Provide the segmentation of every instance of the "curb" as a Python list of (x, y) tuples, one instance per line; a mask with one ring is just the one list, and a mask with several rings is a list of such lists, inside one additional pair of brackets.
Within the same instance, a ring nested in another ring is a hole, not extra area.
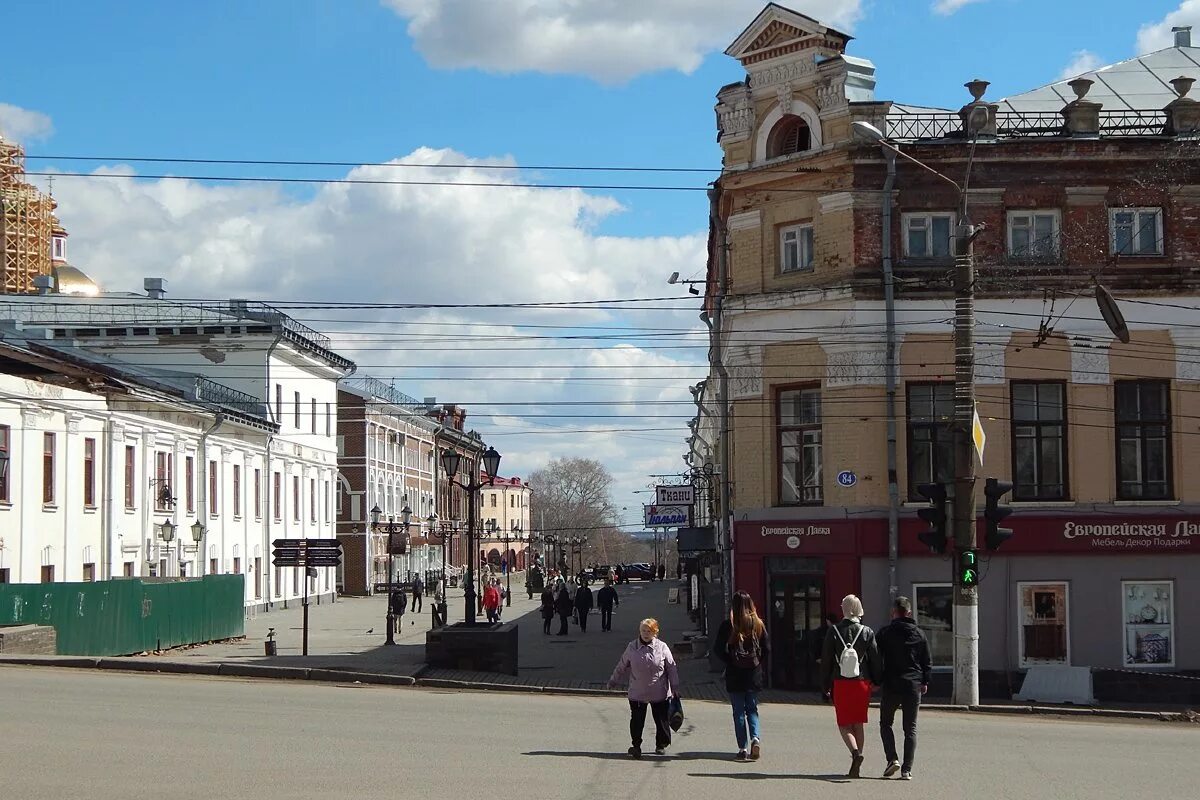
[[(0, 656), (0, 665), (31, 666), (153, 673), (206, 675), (210, 676), (361, 684), (522, 694), (541, 694), (553, 696), (602, 697), (624, 697), (626, 693), (617, 690), (510, 684), (423, 677), (430, 669), (424, 664), (412, 676), (381, 673), (365, 673), (337, 669), (198, 662), (158, 661), (115, 658)], [(1097, 708), (1024, 705), (988, 705), (970, 706), (946, 704), (922, 704), (922, 710), (958, 713), (1059, 716), (1063, 717), (1181, 722), (1190, 722), (1188, 711), (1147, 711)], [(699, 698), (684, 698), (692, 702), (723, 702)]]

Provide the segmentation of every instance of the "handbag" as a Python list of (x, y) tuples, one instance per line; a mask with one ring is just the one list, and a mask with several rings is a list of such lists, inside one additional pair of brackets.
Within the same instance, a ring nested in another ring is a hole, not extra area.
[(681, 700), (678, 696), (673, 696), (670, 701), (668, 722), (670, 727), (673, 731), (678, 732), (682, 726), (684, 717)]

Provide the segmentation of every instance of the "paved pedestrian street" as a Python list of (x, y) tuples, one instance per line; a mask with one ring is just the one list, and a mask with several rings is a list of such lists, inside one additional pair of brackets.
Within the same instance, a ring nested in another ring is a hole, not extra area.
[(842, 778), (848, 759), (836, 736), (830, 708), (772, 704), (763, 707), (764, 758), (758, 763), (735, 763), (729, 711), (723, 703), (692, 702), (686, 705), (687, 720), (666, 757), (627, 758), (628, 707), (623, 699), (434, 690), (0, 666), (0, 740), (3, 744), (4, 796), (26, 800), (59, 800), (84, 794), (93, 800), (128, 800), (168, 796), (174, 800), (253, 797), (259, 800), (326, 800), (345, 797), (413, 800), (505, 796), (567, 800), (602, 797), (677, 800), (798, 797), (951, 799), (1192, 797), (1200, 780), (1200, 726), (924, 712), (914, 782), (879, 782), (882, 761), (875, 728), (870, 726), (863, 781)]

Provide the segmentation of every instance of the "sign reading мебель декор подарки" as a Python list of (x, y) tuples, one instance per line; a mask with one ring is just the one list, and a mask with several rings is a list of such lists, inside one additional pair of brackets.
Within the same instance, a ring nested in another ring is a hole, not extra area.
[(648, 505), (643, 507), (645, 512), (645, 527), (686, 527), (691, 525), (691, 506), (672, 506)]

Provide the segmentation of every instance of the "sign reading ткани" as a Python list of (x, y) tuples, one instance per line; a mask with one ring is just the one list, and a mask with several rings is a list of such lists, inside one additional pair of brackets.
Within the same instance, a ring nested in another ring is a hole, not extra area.
[(658, 485), (656, 489), (656, 502), (657, 506), (680, 505), (690, 505), (694, 503), (694, 487), (690, 485)]

